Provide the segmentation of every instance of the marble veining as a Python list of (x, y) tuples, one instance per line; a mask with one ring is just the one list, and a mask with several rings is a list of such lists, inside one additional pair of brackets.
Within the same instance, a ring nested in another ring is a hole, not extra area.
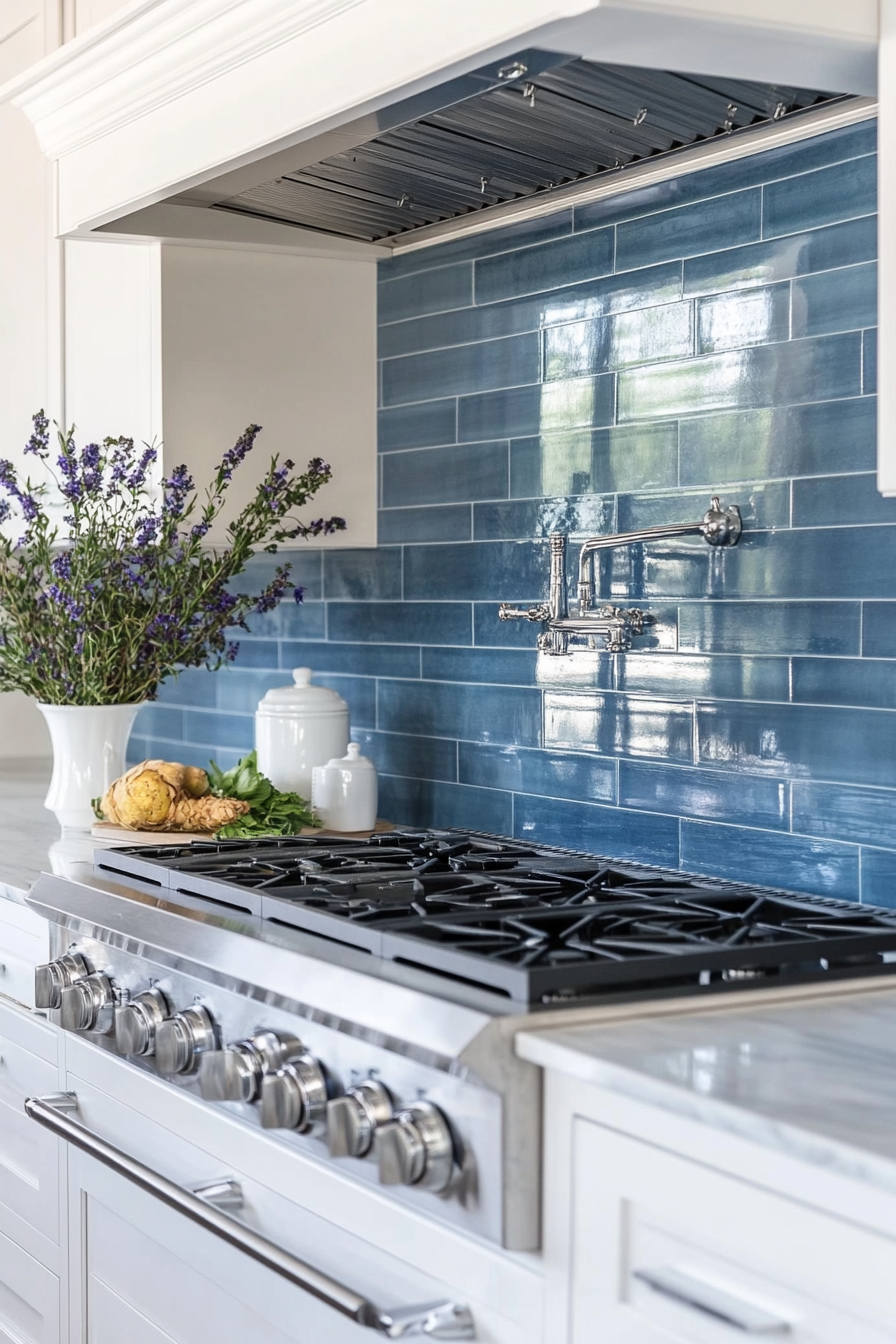
[(516, 1048), (522, 1057), (614, 1092), (762, 1145), (834, 1173), (896, 1192), (896, 989), (874, 989), (762, 1006), (758, 1000), (739, 1008), (590, 1024), (519, 1035)]

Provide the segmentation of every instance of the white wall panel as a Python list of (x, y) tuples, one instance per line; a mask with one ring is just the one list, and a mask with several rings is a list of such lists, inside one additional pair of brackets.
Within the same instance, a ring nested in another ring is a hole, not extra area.
[(375, 268), (373, 262), (338, 261), (215, 248), (164, 246), (162, 250), (162, 327), (165, 464), (187, 461), (199, 482), (208, 479), (222, 455), (250, 422), (263, 425), (253, 464), (248, 462), (232, 488), (235, 507), (246, 501), (273, 453), (292, 458), (302, 468), (310, 457), (321, 456), (333, 465), (334, 479), (304, 511), (303, 520), (336, 514), (347, 518), (348, 530), (325, 543), (346, 546), (374, 545), (376, 533), (376, 379)]

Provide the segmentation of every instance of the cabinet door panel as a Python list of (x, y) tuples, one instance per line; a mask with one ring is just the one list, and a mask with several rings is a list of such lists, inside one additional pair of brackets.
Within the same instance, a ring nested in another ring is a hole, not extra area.
[(0, 1034), (0, 1201), (37, 1230), (57, 1244), (59, 1236), (58, 1179), (58, 1140), (26, 1117), (23, 1108), (26, 1096), (54, 1092), (58, 1086), (58, 1072), (55, 1065), (38, 1058), (5, 1034)]
[(890, 1289), (896, 1269), (896, 1244), (791, 1200), (585, 1120), (574, 1121), (574, 1187), (572, 1289), (573, 1342), (577, 1344), (722, 1344), (749, 1334), (780, 1335), (798, 1344), (889, 1344), (896, 1329)]
[(8, 1238), (0, 1234), (0, 1344), (59, 1344), (60, 1306), (59, 1280)]
[[(80, 1153), (71, 1152), (72, 1208), (79, 1208), (80, 1246), (80, 1302), (73, 1302), (72, 1318), (87, 1320), (86, 1344), (121, 1344), (122, 1338), (155, 1344), (242, 1344), (263, 1339), (265, 1344), (360, 1344), (374, 1336), (211, 1234)], [(123, 1337), (122, 1321), (128, 1324)]]

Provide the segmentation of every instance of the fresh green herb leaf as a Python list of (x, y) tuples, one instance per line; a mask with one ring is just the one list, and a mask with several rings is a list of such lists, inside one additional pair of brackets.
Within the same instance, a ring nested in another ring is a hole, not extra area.
[(214, 761), (210, 762), (208, 771), (211, 789), (216, 796), (242, 799), (250, 804), (250, 813), (217, 831), (217, 838), (253, 838), (268, 835), (290, 835), (298, 833), (302, 828), (321, 824), (312, 812), (308, 802), (295, 793), (279, 791), (258, 769), (256, 752), (252, 750), (229, 771), (223, 773)]

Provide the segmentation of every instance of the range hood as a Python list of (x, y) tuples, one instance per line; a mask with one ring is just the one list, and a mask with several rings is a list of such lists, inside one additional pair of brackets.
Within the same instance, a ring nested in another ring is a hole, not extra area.
[(373, 135), (370, 116), (339, 128), (339, 152), (314, 157), (327, 147), (326, 137), (296, 147), (292, 166), (278, 154), (278, 175), (232, 195), (216, 198), (206, 187), (200, 196), (183, 195), (181, 201), (365, 242), (391, 245), (428, 237), (450, 221), (465, 221), (511, 202), (531, 201), (611, 174), (617, 178), (633, 166), (679, 153), (701, 142), (740, 136), (843, 100), (843, 95), (811, 89), (605, 64), (542, 50), (526, 50), (507, 60), (477, 70), (379, 112)]

